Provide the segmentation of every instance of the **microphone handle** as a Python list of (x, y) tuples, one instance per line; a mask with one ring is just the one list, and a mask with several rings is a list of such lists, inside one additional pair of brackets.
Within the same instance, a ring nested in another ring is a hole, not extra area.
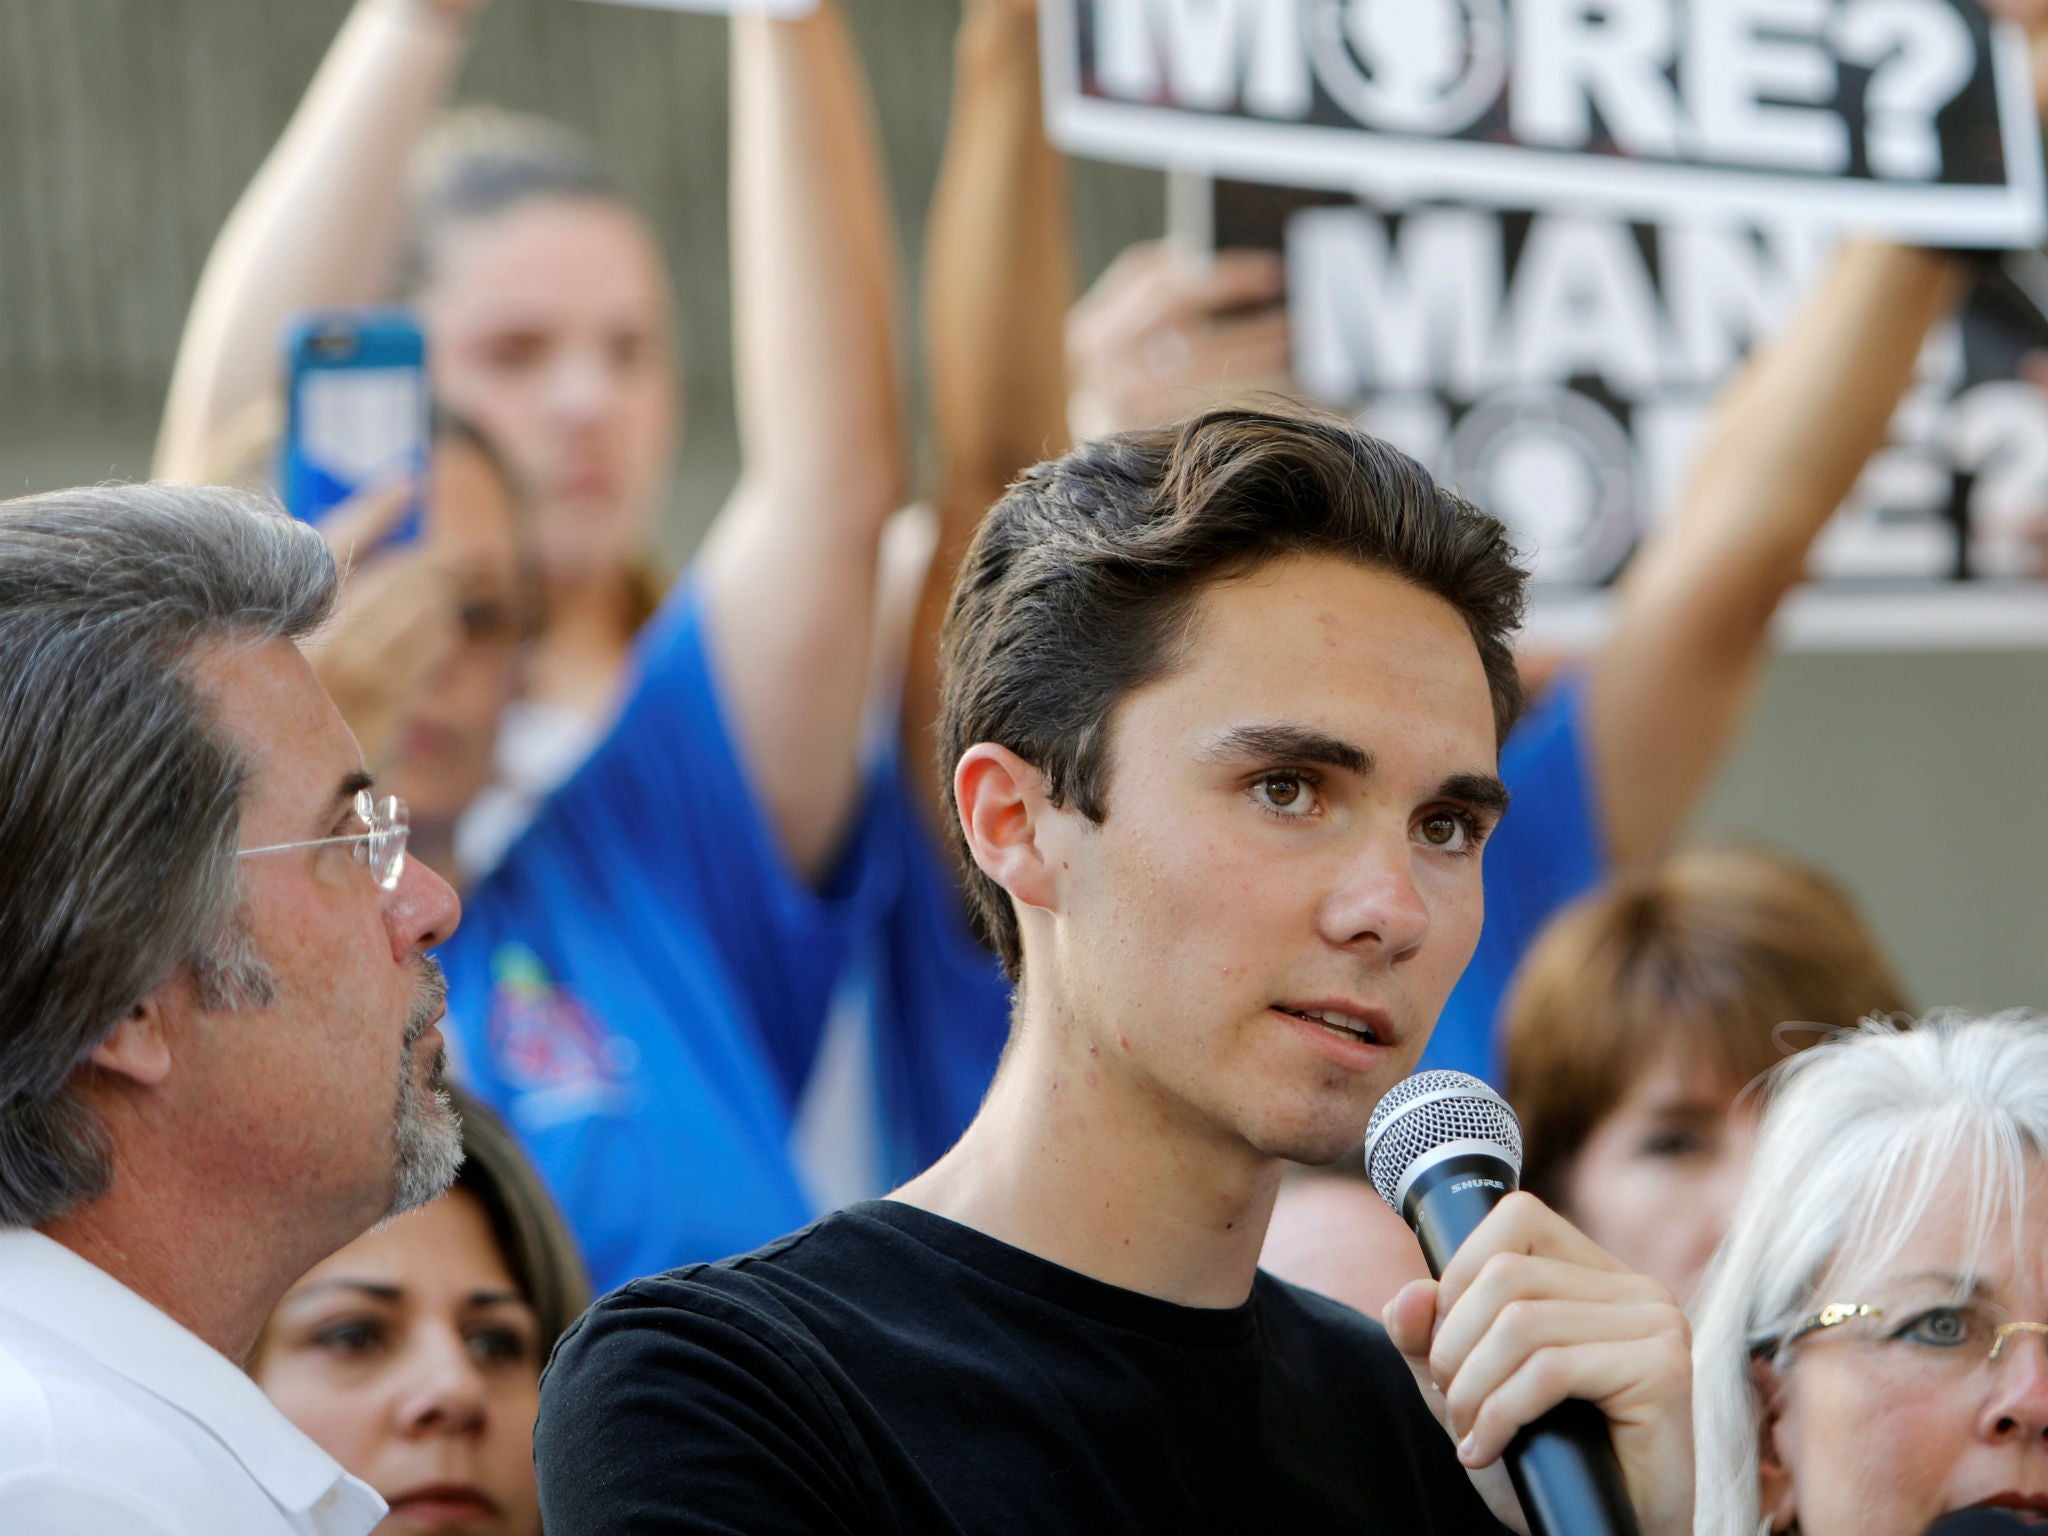
[[(1503, 1455), (1511, 1481), (1534, 1536), (1640, 1536), (1640, 1528), (1626, 1490), (1604, 1416), (1594, 1404), (1574, 1399), (1558, 1404), (1516, 1433)], [(1497, 1204), (1519, 1186), (1515, 1168), (1494, 1154), (1476, 1151), (1452, 1153), (1418, 1176), (1404, 1200), (1402, 1213), (1416, 1232), (1432, 1275), (1439, 1279), (1450, 1258)]]
[(1511, 1439), (1504, 1457), (1511, 1482), (1536, 1536), (1640, 1536), (1640, 1528), (1626, 1490), (1604, 1416), (1592, 1403), (1569, 1398), (1524, 1427)]

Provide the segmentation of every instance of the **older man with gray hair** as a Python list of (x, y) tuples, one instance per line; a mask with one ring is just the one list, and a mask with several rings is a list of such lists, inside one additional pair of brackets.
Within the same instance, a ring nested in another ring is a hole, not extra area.
[(210, 488), (117, 485), (0, 502), (0, 1531), (364, 1533), (384, 1506), (278, 1414), (239, 1368), (276, 1300), (311, 1265), (388, 1214), (423, 1203), (446, 1187), (461, 1157), (457, 1126), (442, 1090), (441, 979), (426, 952), (454, 930), (460, 907), (445, 882), (405, 856), (404, 805), (374, 796), (355, 741), (294, 643), (322, 623), (336, 594), (336, 567), (318, 536), (261, 501)]

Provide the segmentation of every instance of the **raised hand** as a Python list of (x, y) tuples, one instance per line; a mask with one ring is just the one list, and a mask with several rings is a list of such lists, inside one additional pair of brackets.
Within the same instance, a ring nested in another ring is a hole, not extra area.
[(1206, 258), (1192, 258), (1154, 241), (1132, 247), (1121, 254), (1068, 315), (1066, 338), (1071, 424), (1076, 438), (1159, 425), (1229, 400), (1292, 391), (1282, 259), (1274, 252), (1226, 249)]

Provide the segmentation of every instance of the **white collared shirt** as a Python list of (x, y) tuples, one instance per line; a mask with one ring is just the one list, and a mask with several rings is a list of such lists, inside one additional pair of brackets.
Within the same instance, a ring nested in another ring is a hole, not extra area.
[(244, 1372), (205, 1342), (85, 1259), (34, 1230), (0, 1228), (0, 1530), (15, 1536), (275, 1536), (363, 1536), (383, 1517), (385, 1504), (286, 1419)]

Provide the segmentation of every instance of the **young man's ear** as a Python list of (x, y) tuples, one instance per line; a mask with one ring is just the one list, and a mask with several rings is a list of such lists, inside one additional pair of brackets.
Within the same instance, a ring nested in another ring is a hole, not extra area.
[(164, 988), (160, 987), (134, 1006), (94, 1048), (87, 1060), (101, 1072), (140, 1087), (153, 1087), (162, 1083), (171, 1070), (172, 1056), (164, 1012)]
[(992, 743), (979, 743), (964, 753), (954, 772), (955, 797), (968, 848), (979, 868), (1024, 906), (1050, 908), (1056, 905), (1052, 862), (1041, 842), (1055, 809), (1045, 795), (1043, 774), (1013, 751)]
[(1760, 1408), (1758, 1419), (1758, 1473), (1759, 1507), (1772, 1532), (1785, 1532), (1795, 1527), (1797, 1512), (1793, 1474), (1782, 1452), (1780, 1434), (1783, 1381), (1770, 1361), (1755, 1358), (1750, 1365), (1752, 1383)]

